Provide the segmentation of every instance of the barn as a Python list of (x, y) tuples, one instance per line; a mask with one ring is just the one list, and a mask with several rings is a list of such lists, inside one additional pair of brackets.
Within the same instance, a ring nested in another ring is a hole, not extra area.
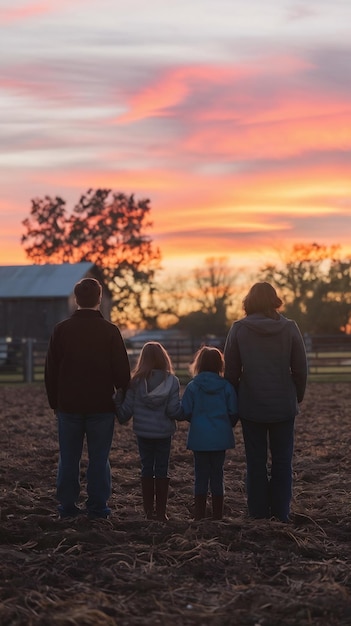
[(55, 324), (71, 315), (76, 307), (73, 291), (75, 284), (85, 277), (97, 278), (103, 287), (103, 295), (101, 311), (106, 319), (110, 319), (111, 303), (111, 295), (103, 281), (98, 268), (92, 263), (88, 262), (74, 263), (15, 266), (0, 266), (0, 337), (15, 339), (31, 338), (39, 340), (46, 340), (50, 335)]

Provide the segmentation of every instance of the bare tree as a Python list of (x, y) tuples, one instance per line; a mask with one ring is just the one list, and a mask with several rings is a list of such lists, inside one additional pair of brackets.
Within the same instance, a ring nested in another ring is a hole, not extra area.
[(296, 321), (303, 332), (320, 333), (336, 333), (345, 331), (349, 322), (351, 313), (351, 257), (343, 258), (340, 246), (329, 246), (313, 244), (295, 244), (282, 258), (280, 263), (276, 265), (267, 265), (261, 269), (260, 277), (273, 283), (280, 289), (285, 301), (285, 313)]
[(213, 334), (222, 335), (226, 332), (229, 323), (228, 312), (233, 306), (233, 300), (237, 299), (238, 287), (238, 274), (229, 264), (225, 257), (212, 257), (205, 260), (204, 266), (193, 269), (188, 276), (181, 275), (169, 280), (161, 288), (158, 295), (159, 301), (159, 310), (162, 317), (170, 323), (188, 331), (195, 335)]

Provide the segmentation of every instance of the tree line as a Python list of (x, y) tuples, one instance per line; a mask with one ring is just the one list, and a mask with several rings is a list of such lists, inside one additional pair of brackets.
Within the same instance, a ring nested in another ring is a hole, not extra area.
[(224, 257), (206, 259), (202, 267), (193, 269), (188, 275), (162, 281), (162, 257), (159, 248), (155, 246), (149, 233), (152, 226), (150, 201), (107, 189), (89, 189), (69, 211), (63, 198), (48, 196), (32, 199), (29, 217), (22, 222), (24, 229), (21, 241), (28, 259), (37, 264), (89, 261), (97, 265), (112, 295), (112, 319), (120, 325), (149, 328), (174, 326), (201, 337), (209, 332), (218, 335), (224, 335), (232, 321), (242, 316), (241, 301), (249, 285), (255, 280), (267, 280), (277, 288), (284, 301), (284, 314), (296, 321), (303, 333), (320, 334), (332, 334), (350, 331), (351, 311), (351, 256), (345, 256), (338, 245), (296, 244), (278, 258), (277, 262), (264, 264), (253, 277), (245, 267), (235, 271)]

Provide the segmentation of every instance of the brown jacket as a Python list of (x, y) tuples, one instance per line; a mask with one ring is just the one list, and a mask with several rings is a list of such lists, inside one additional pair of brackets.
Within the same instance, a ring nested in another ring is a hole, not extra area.
[(49, 404), (52, 409), (70, 413), (86, 413), (116, 412), (112, 398), (115, 389), (122, 388), (126, 391), (130, 380), (130, 367), (125, 345), (119, 330), (115, 325), (104, 319), (100, 311), (89, 309), (79, 309), (69, 318), (56, 325), (51, 337), (47, 353), (45, 368), (45, 383)]

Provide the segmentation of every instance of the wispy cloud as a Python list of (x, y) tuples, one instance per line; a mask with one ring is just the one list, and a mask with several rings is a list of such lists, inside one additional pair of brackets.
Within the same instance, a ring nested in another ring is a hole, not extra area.
[(50, 12), (50, 2), (41, 1), (43, 2), (35, 2), (23, 3), (18, 6), (14, 6), (5, 8), (0, 8), (0, 24), (3, 23), (3, 24), (25, 20), (29, 18), (35, 18), (39, 16)]
[(4, 24), (2, 69), (0, 83), (0, 154), (2, 197), (0, 211), (7, 228), (1, 229), (0, 250), (9, 250), (19, 238), (20, 222), (28, 213), (31, 197), (60, 194), (71, 205), (88, 187), (106, 187), (151, 198), (154, 236), (166, 258), (184, 255), (245, 251), (250, 257), (275, 239), (288, 242), (298, 238), (347, 242), (350, 210), (351, 93), (348, 62), (350, 51), (348, 27), (351, 10), (345, 3), (313, 3), (307, 7), (299, 2), (278, 8), (272, 3), (235, 3), (223, 0), (192, 3), (181, 0), (173, 8), (159, 0), (151, 0), (147, 7), (141, 0), (131, 0), (122, 12), (114, 0), (14, 2), (0, 11), (0, 22)]

